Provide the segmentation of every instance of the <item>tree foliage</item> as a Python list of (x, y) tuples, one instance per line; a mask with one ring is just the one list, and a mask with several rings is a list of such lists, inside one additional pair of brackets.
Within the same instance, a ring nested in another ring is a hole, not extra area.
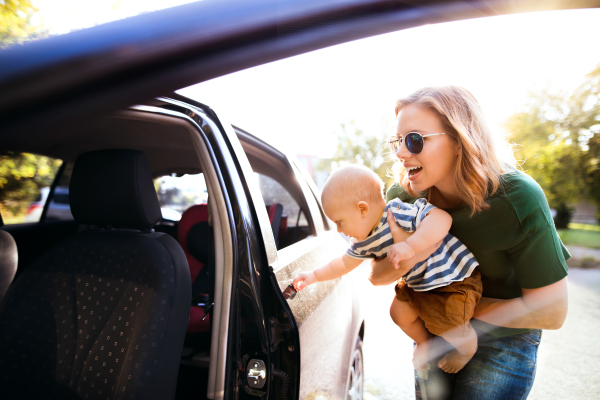
[(10, 153), (0, 156), (0, 204), (2, 208), (1, 212), (3, 217), (11, 217), (24, 214), (31, 203), (39, 193), (41, 188), (50, 186), (62, 162), (63, 161), (59, 160), (27, 153)]
[(328, 170), (349, 164), (355, 164), (364, 165), (377, 173), (384, 182), (387, 188), (393, 181), (388, 172), (392, 168), (393, 164), (391, 153), (384, 138), (380, 138), (366, 133), (357, 127), (353, 120), (348, 123), (341, 124), (341, 131), (336, 134), (338, 140), (338, 144), (335, 152), (332, 158), (323, 160), (319, 168)]
[(35, 38), (44, 35), (41, 26), (33, 22), (33, 16), (39, 11), (30, 0), (2, 0), (0, 3), (0, 48), (8, 46), (12, 44), (19, 43), (27, 39)]
[(546, 91), (531, 94), (525, 109), (509, 118), (505, 126), (516, 146), (516, 158), (521, 161), (523, 170), (535, 179), (543, 188), (551, 207), (568, 213), (568, 205), (583, 200), (590, 200), (600, 208), (600, 65), (585, 77), (583, 84), (571, 93), (550, 93)]

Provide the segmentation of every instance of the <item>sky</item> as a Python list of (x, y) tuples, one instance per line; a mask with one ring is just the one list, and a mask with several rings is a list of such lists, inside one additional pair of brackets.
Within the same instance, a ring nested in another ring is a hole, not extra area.
[[(209, 105), (228, 121), (273, 144), (294, 154), (310, 154), (330, 158), (336, 147), (336, 132), (340, 132), (342, 123), (354, 121), (357, 127), (384, 140), (391, 133), (394, 101), (424, 86), (452, 84), (463, 86), (472, 92), (479, 101), (493, 126), (502, 133), (502, 122), (525, 105), (528, 92), (545, 88), (568, 91), (578, 86), (586, 74), (600, 64), (600, 53), (596, 50), (600, 41), (600, 9), (544, 12), (485, 18), (423, 26), (343, 44), (252, 68), (182, 89), (180, 93)], [(74, 0), (36, 0), (41, 20), (52, 33), (58, 34), (166, 7), (164, 0), (124, 0), (109, 2)], [(189, 2), (185, 0), (168, 2), (172, 6)]]

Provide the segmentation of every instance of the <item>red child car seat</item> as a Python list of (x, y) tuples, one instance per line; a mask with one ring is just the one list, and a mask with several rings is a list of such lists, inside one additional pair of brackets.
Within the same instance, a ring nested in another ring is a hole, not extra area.
[[(193, 255), (188, 242), (190, 231), (198, 224), (208, 222), (208, 208), (207, 204), (199, 204), (188, 208), (183, 214), (178, 226), (178, 235), (179, 241), (187, 259), (189, 267), (191, 279), (193, 287), (198, 285), (197, 279), (214, 279), (214, 276), (203, 276), (206, 274), (201, 274), (204, 264)], [(191, 307), (190, 312), (190, 317), (187, 329), (187, 333), (194, 332), (206, 332), (210, 331), (210, 315), (202, 320), (205, 316), (204, 308), (199, 307)], [(203, 240), (194, 234), (194, 241)]]

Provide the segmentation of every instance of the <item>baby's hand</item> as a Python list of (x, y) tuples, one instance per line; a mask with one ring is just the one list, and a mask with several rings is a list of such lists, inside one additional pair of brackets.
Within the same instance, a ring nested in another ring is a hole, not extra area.
[(315, 282), (316, 282), (316, 278), (313, 272), (309, 271), (310, 272), (301, 272), (294, 280), (292, 284), (294, 287), (298, 292), (302, 290), (311, 284)]
[(395, 269), (399, 269), (399, 262), (408, 259), (412, 258), (415, 254), (411, 247), (404, 241), (402, 242), (396, 243), (392, 245), (387, 254), (388, 259)]

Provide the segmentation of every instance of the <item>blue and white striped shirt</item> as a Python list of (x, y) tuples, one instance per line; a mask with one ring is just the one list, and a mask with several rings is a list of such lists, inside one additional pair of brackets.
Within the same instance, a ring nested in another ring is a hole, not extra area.
[[(478, 264), (473, 254), (467, 249), (465, 245), (449, 233), (443, 240), (442, 245), (424, 261), (418, 263), (402, 278), (410, 288), (416, 291), (425, 291), (445, 286), (453, 282), (461, 281), (470, 276), (474, 269)], [(422, 198), (417, 200), (414, 204), (406, 203), (398, 199), (391, 200), (386, 206), (384, 212), (378, 225), (366, 239), (361, 241), (353, 240), (346, 253), (350, 257), (361, 259), (386, 257), (389, 248), (394, 244), (387, 220), (387, 211), (390, 206), (398, 225), (408, 232), (416, 231), (422, 220), (435, 207)]]

